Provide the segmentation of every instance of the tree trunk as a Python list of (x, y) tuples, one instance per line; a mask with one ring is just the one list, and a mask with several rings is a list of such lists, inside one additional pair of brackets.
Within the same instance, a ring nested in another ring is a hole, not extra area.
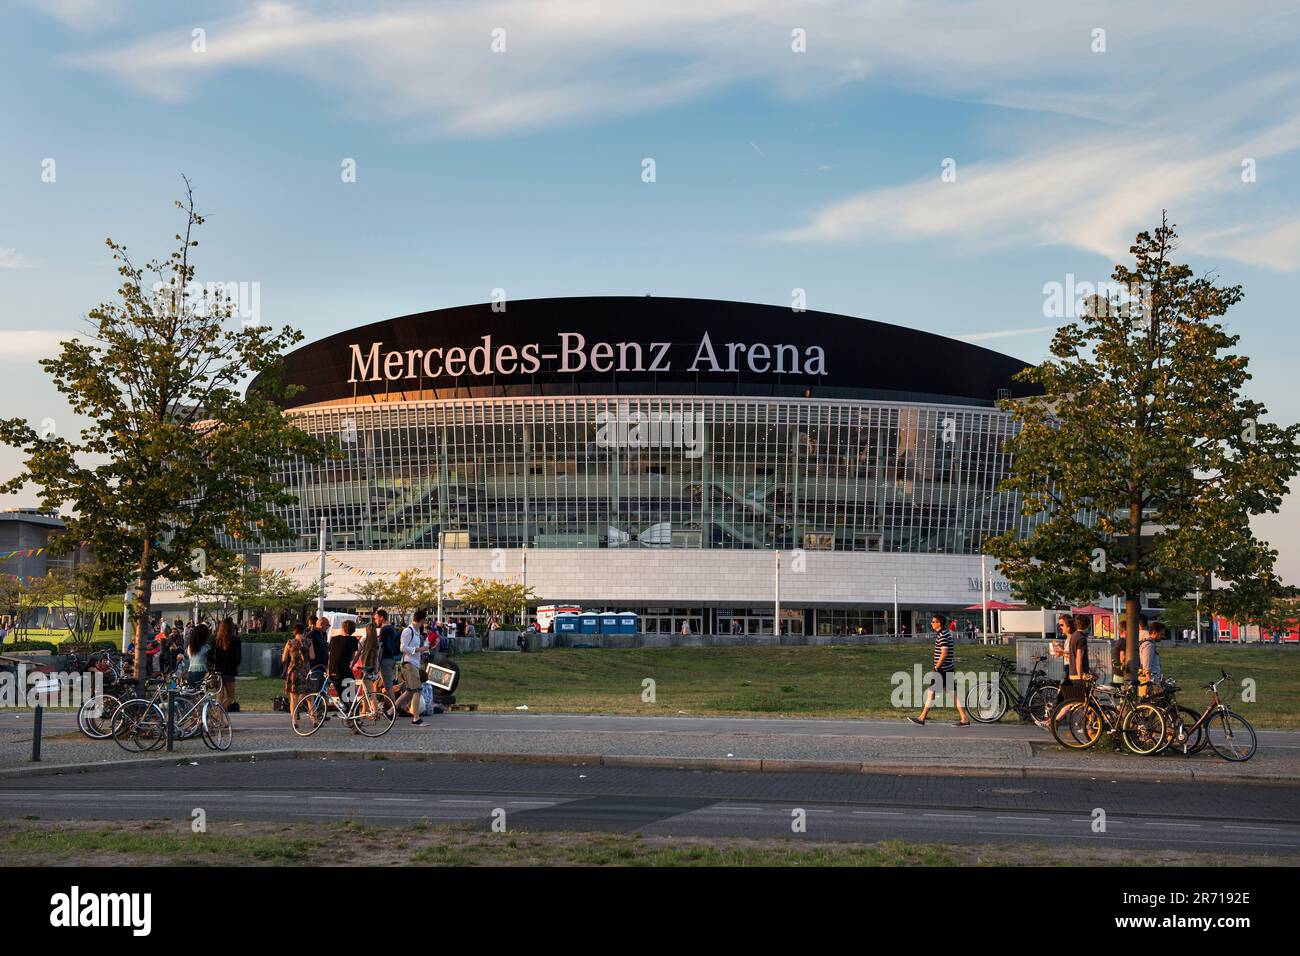
[(147, 674), (147, 628), (151, 606), (151, 596), (153, 579), (151, 546), (152, 542), (146, 539), (143, 544), (134, 597), (135, 625), (135, 664), (137, 691), (143, 697), (145, 681)]

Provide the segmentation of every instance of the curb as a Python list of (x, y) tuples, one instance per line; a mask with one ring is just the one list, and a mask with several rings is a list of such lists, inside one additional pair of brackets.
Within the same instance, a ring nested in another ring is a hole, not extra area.
[[(0, 770), (0, 780), (117, 770), (129, 767), (153, 768), (193, 764), (290, 760), (362, 760), (428, 763), (495, 763), (661, 769), (717, 772), (874, 774), (898, 776), (1004, 777), (1106, 780), (1120, 778), (1114, 770), (1005, 764), (920, 766), (916, 765), (847, 761), (749, 758), (720, 758), (584, 754), (426, 751), (379, 751), (312, 749), (280, 749), (276, 750), (193, 754), (72, 764), (9, 768)], [(1183, 782), (1291, 786), (1300, 785), (1300, 774), (1259, 776), (1171, 768), (1144, 778), (1146, 783)]]

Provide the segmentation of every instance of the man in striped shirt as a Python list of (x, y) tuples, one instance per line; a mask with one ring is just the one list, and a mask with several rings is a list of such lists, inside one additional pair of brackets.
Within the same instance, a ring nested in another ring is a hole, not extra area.
[(944, 696), (943, 706), (949, 693), (953, 696), (960, 719), (952, 725), (962, 727), (969, 726), (970, 722), (956, 689), (955, 672), (955, 645), (953, 633), (945, 627), (942, 615), (934, 614), (931, 620), (931, 626), (934, 633), (933, 658), (933, 673), (930, 677), (925, 703), (919, 717), (909, 716), (905, 718), (913, 724), (924, 725), (928, 714), (935, 702), (936, 691)]

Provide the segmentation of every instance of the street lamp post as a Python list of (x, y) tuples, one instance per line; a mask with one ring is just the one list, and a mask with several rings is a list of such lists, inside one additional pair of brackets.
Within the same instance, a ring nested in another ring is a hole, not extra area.
[(322, 515), (319, 525), (319, 586), (317, 616), (323, 616), (325, 607), (326, 556), (326, 535), (327, 519)]
[(901, 631), (899, 619), (898, 596), (898, 580), (896, 576), (893, 579), (893, 625), (896, 636), (901, 636)]
[(780, 630), (780, 618), (781, 612), (780, 607), (781, 603), (780, 598), (780, 550), (775, 550), (774, 555), (774, 634), (779, 640)]

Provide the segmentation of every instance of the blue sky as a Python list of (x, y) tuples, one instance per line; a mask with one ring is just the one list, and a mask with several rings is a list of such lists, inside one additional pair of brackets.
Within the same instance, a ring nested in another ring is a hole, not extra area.
[[(259, 282), (263, 320), (297, 327), (310, 339), (388, 316), (484, 300), (499, 286), (510, 296), (653, 293), (787, 304), (795, 287), (807, 290), (808, 306), (965, 337), (1031, 361), (1043, 357), (1056, 319), (1043, 314), (1045, 283), (1104, 280), (1137, 231), (1155, 225), (1164, 206), (1182, 231), (1185, 260), (1247, 290), (1229, 322), (1253, 361), (1252, 391), (1282, 422), (1300, 419), (1292, 368), (1300, 354), (1300, 328), (1294, 314), (1300, 266), (1300, 15), (1284, 3), (1051, 5), (1017, 2), (588, 2), (166, 4), (79, 0), (8, 3), (0, 43), (0, 365), (7, 413), (59, 422), (65, 407), (33, 363), (117, 284), (103, 238), (126, 242), (137, 256), (167, 252), (183, 171), (209, 221), (200, 234), (200, 280)], [(1293, 496), (1281, 516), (1260, 521), (1290, 581), (1300, 580), (1300, 509)], [(18, 459), (0, 449), (0, 476), (15, 472)], [(356, 159), (357, 182), (341, 181), (343, 159)], [(641, 182), (643, 158), (656, 160), (656, 182)], [(941, 182), (942, 162), (956, 161), (956, 182)], [(505, 52), (492, 52), (493, 29), (504, 30)], [(793, 30), (806, 36), (806, 53), (791, 50)], [(41, 181), (45, 160), (55, 160), (55, 182)]]

